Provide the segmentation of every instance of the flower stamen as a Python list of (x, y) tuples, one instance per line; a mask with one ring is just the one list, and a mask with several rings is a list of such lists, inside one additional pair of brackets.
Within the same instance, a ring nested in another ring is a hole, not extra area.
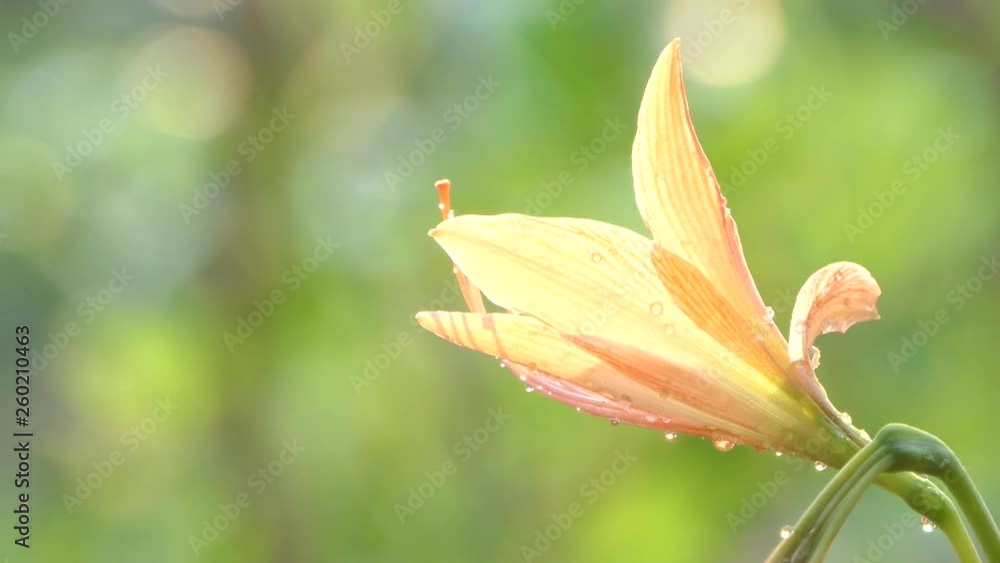
[[(486, 311), (481, 292), (471, 282), (465, 274), (453, 262), (453, 271), (456, 277), (462, 295), (470, 311), (476, 313), (485, 313)], [(441, 211), (442, 220), (448, 220), (454, 218), (454, 211), (451, 207), (450, 195), (451, 183), (449, 179), (442, 179), (435, 182), (435, 187), (438, 193), (439, 202), (438, 206)], [(433, 237), (433, 229), (431, 233)]]

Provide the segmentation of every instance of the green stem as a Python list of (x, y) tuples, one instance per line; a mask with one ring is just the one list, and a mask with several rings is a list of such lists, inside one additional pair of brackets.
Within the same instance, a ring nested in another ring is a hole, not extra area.
[[(959, 506), (971, 525), (989, 563), (1000, 563), (1000, 532), (997, 525), (967, 471), (952, 450), (939, 439), (932, 435), (921, 430), (903, 424), (892, 424), (885, 427), (879, 434), (884, 436), (883, 441), (893, 450), (895, 461), (889, 472), (914, 471), (934, 476), (942, 480), (956, 498)], [(943, 523), (935, 521), (939, 526), (943, 527)]]
[[(881, 487), (898, 496), (915, 511), (931, 520), (945, 534), (962, 563), (977, 563), (981, 562), (974, 543), (953, 501), (945, 495), (932, 483), (918, 477), (913, 473), (885, 473), (876, 480)], [(996, 560), (987, 560), (991, 563), (1000, 563)]]
[(845, 522), (871, 484), (890, 464), (891, 460), (883, 456), (873, 456), (867, 468), (858, 472), (858, 476), (841, 497), (840, 502), (829, 510), (820, 523), (820, 532), (817, 536), (810, 557), (804, 560), (808, 563), (822, 563)]
[(904, 425), (889, 425), (845, 464), (841, 470), (810, 506), (796, 526), (792, 536), (781, 542), (768, 559), (768, 563), (785, 562), (822, 561), (847, 518), (872, 481), (900, 497), (913, 509), (934, 521), (947, 536), (962, 563), (980, 563), (979, 554), (953, 502), (931, 483), (914, 475), (911, 471), (923, 472), (941, 477), (955, 494), (983, 544), (989, 563), (1000, 563), (991, 550), (1000, 543), (996, 525), (966, 472), (952, 452), (941, 441), (926, 433)]
[(806, 554), (810, 553), (822, 528), (822, 524), (829, 516), (831, 510), (840, 505), (848, 491), (862, 484), (863, 491), (871, 482), (871, 478), (860, 484), (862, 478), (873, 466), (881, 470), (885, 469), (878, 459), (879, 448), (868, 445), (847, 462), (809, 507), (793, 528), (792, 535), (782, 541), (768, 559), (766, 563), (775, 563), (793, 561), (802, 561)]

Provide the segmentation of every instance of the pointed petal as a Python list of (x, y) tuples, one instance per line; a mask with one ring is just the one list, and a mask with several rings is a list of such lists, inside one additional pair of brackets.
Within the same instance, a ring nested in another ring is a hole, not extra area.
[(844, 332), (855, 323), (878, 318), (876, 304), (881, 292), (877, 283), (865, 267), (849, 262), (837, 262), (821, 268), (808, 279), (798, 294), (792, 314), (789, 342), (789, 355), (792, 361), (808, 360), (815, 340), (819, 335), (829, 332)]
[(718, 364), (718, 358), (727, 351), (723, 345), (714, 341), (677, 307), (672, 296), (666, 291), (651, 263), (652, 241), (621, 227), (584, 219), (542, 218), (513, 214), (491, 216), (461, 216), (444, 222), (434, 230), (433, 236), (458, 265), (491, 301), (508, 310), (536, 318), (562, 335), (590, 336), (644, 350), (670, 360), (681, 368), (693, 372)]
[[(644, 221), (658, 245), (692, 264), (713, 282), (745, 319), (755, 321), (764, 317), (765, 309), (746, 263), (734, 220), (727, 208), (715, 176), (698, 140), (691, 121), (682, 77), (679, 40), (674, 40), (661, 54), (646, 88), (640, 109), (632, 162), (637, 204)], [(772, 326), (773, 338), (781, 333)]]
[(767, 445), (765, 435), (733, 423), (727, 410), (714, 408), (721, 416), (708, 414), (660, 393), (625, 376), (614, 367), (572, 344), (536, 319), (516, 314), (483, 314), (434, 311), (417, 313), (417, 321), (427, 330), (453, 343), (491, 355), (512, 363), (512, 368), (528, 384), (534, 383), (539, 391), (547, 391), (554, 398), (596, 414), (642, 426), (664, 430), (672, 430), (705, 437), (714, 437), (721, 434), (755, 445)]
[(679, 325), (692, 326), (673, 305), (648, 261), (652, 242), (628, 229), (584, 219), (540, 218), (514, 214), (491, 216), (463, 215), (442, 223), (433, 232), (434, 238), (489, 299), (503, 308), (537, 318), (561, 334), (599, 334), (611, 340), (677, 350), (682, 357), (687, 355), (669, 334), (681, 330)]
[(775, 337), (772, 320), (761, 318), (750, 321), (741, 317), (731, 304), (705, 275), (691, 264), (679, 256), (656, 245), (652, 254), (653, 264), (663, 284), (683, 313), (694, 321), (699, 328), (727, 349), (755, 368), (757, 372), (779, 381), (785, 379), (785, 369), (789, 362), (786, 343), (779, 337)]

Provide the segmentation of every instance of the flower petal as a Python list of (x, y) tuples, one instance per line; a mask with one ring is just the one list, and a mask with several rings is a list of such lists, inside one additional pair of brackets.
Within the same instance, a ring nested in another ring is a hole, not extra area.
[[(657, 395), (674, 397), (703, 413), (738, 424), (748, 435), (770, 422), (792, 427), (803, 421), (799, 395), (789, 389), (781, 367), (772, 362), (768, 374), (761, 373), (756, 366), (730, 349), (728, 342), (717, 340), (677, 305), (686, 297), (669, 293), (651, 263), (652, 242), (626, 229), (583, 219), (539, 218), (520, 215), (465, 216), (443, 222), (432, 235), (489, 299), (504, 308), (534, 318)], [(778, 351), (782, 357), (786, 354), (783, 344)]]
[(855, 323), (879, 318), (876, 305), (882, 290), (866, 268), (852, 262), (839, 262), (823, 267), (808, 279), (798, 294), (792, 314), (789, 341), (789, 355), (792, 361), (808, 360), (815, 339), (821, 334), (835, 331), (844, 332)]
[(606, 417), (619, 419), (636, 425), (708, 437), (724, 435), (745, 443), (763, 445), (768, 442), (762, 433), (734, 424), (727, 410), (720, 410), (722, 417), (710, 415), (631, 379), (607, 363), (577, 347), (534, 318), (513, 314), (484, 314), (434, 311), (418, 313), (417, 320), (424, 328), (453, 343), (500, 358), (529, 372), (519, 374), (526, 383), (534, 376), (538, 391), (547, 391), (556, 399)]
[(814, 372), (814, 368), (818, 363), (818, 351), (813, 346), (815, 339), (821, 334), (834, 331), (843, 332), (857, 322), (878, 318), (876, 303), (881, 291), (876, 281), (864, 267), (850, 262), (838, 262), (821, 268), (808, 279), (798, 294), (792, 315), (789, 343), (789, 355), (792, 361), (789, 371), (790, 376), (836, 424), (859, 444), (867, 443), (868, 438), (854, 427), (832, 404)]
[[(679, 40), (673, 40), (660, 55), (645, 91), (640, 109), (632, 160), (636, 199), (642, 217), (657, 244), (692, 264), (713, 282), (745, 319), (755, 321), (765, 317), (765, 308), (745, 261), (737, 230), (710, 164), (701, 147), (691, 121), (682, 77)], [(774, 326), (772, 337), (781, 335)]]
[(701, 330), (752, 366), (761, 374), (779, 380), (786, 379), (785, 370), (789, 362), (786, 344), (780, 336), (776, 338), (772, 329), (773, 320), (761, 318), (750, 321), (741, 317), (729, 302), (703, 273), (681, 257), (656, 245), (652, 254), (652, 261), (661, 280), (679, 308), (698, 325)]
[[(683, 370), (694, 373), (708, 366), (717, 366), (727, 349), (704, 332), (675, 304), (674, 299), (665, 289), (651, 263), (652, 241), (627, 229), (587, 219), (542, 218), (513, 214), (491, 216), (463, 215), (442, 223), (431, 233), (458, 266), (489, 299), (504, 309), (536, 318), (562, 335), (595, 337), (659, 355)], [(745, 366), (730, 371), (746, 375), (753, 371)]]

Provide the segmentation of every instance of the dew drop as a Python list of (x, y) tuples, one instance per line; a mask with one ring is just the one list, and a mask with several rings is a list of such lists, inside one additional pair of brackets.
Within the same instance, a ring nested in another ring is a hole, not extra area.
[(792, 535), (794, 530), (792, 526), (786, 525), (780, 529), (779, 534), (782, 539), (787, 539)]
[(667, 432), (665, 435), (665, 439), (668, 441), (672, 441), (676, 440), (677, 436), (677, 434), (673, 432)]
[(534, 388), (530, 386), (527, 386), (525, 389), (527, 393), (532, 393), (534, 392)]
[(444, 203), (438, 203), (438, 207), (440, 210), (444, 210), (445, 208), (445, 207)]
[(522, 382), (526, 382), (527, 380), (527, 376), (525, 375), (520, 375), (519, 378)]
[(928, 481), (928, 476), (925, 474), (919, 474), (918, 477), (920, 479), (923, 481)]
[(773, 320), (775, 316), (775, 312), (773, 308), (769, 306), (765, 308), (765, 313), (764, 322), (768, 322)]
[(921, 516), (921, 529), (925, 532), (929, 533), (935, 531), (937, 527), (935, 523), (925, 516)]
[(663, 308), (662, 304), (658, 302), (655, 302), (650, 305), (649, 309), (651, 314), (658, 316), (663, 313)]
[(666, 324), (664, 327), (665, 331), (667, 335), (673, 335), (675, 331), (674, 325), (672, 324)]
[(602, 261), (602, 257), (599, 253), (595, 252), (591, 252), (591, 258), (594, 263), (599, 263)]
[(818, 461), (814, 463), (814, 467), (816, 471), (820, 472), (824, 471), (827, 467), (825, 463)]
[(650, 414), (644, 416), (646, 422), (650, 423), (654, 423), (657, 419), (658, 418), (654, 415)]
[(783, 452), (779, 451), (776, 451), (775, 454), (776, 457), (782, 457), (784, 455)]
[(733, 449), (735, 445), (734, 443), (728, 440), (722, 438), (713, 440), (713, 445), (717, 451), (723, 452), (727, 452)]
[(575, 407), (576, 412), (581, 412), (581, 407)]
[(852, 423), (852, 417), (846, 412), (841, 412), (840, 415), (841, 420), (846, 424), (851, 425)]
[(613, 426), (617, 426), (621, 424), (621, 420), (618, 418), (613, 418), (609, 419), (611, 425)]
[(799, 321), (795, 323), (794, 329), (796, 332), (801, 334), (805, 332), (805, 324), (803, 321)]

